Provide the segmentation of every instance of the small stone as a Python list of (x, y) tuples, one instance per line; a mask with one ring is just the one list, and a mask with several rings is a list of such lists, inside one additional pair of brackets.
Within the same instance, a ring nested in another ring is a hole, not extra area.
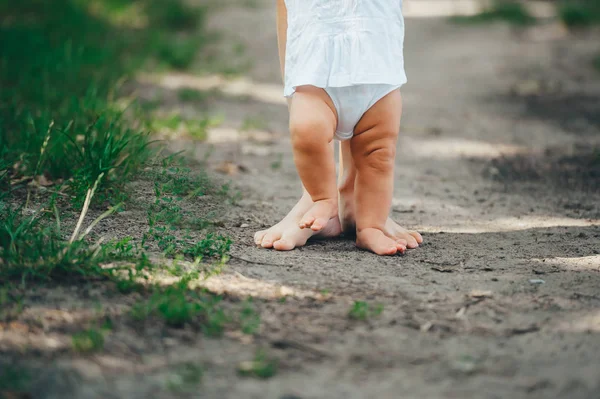
[(250, 225), (246, 223), (244, 223), (240, 225), (240, 228), (248, 228)]
[(492, 297), (493, 295), (492, 291), (486, 290), (472, 290), (469, 295), (470, 297), (475, 298), (485, 298)]
[(545, 284), (545, 281), (541, 279), (530, 279), (529, 282), (530, 284), (537, 285)]

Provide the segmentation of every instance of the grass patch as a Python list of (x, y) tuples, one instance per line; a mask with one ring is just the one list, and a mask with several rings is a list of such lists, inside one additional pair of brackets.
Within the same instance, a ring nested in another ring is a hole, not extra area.
[(177, 94), (180, 101), (184, 102), (195, 103), (202, 103), (206, 101), (210, 95), (215, 94), (211, 91), (201, 91), (193, 89), (187, 88), (183, 88), (178, 90)]
[(244, 119), (240, 130), (244, 131), (257, 130), (266, 130), (268, 127), (268, 123), (266, 119), (261, 116), (249, 116)]
[(355, 301), (350, 310), (348, 314), (349, 318), (356, 320), (366, 320), (373, 317), (379, 316), (383, 312), (384, 306), (380, 304), (373, 305), (363, 301)]
[(452, 20), (459, 23), (489, 23), (497, 21), (503, 21), (514, 25), (521, 26), (532, 24), (535, 20), (535, 18), (529, 14), (527, 10), (522, 3), (511, 1), (496, 1), (490, 8), (479, 14), (472, 16), (467, 16), (453, 17)]
[(191, 137), (200, 140), (205, 140), (207, 137), (207, 131), (209, 128), (217, 126), (222, 123), (222, 119), (218, 117), (209, 118), (207, 117), (195, 120), (186, 120), (176, 113), (165, 117), (159, 117), (155, 116), (151, 121), (149, 126), (151, 130), (171, 136), (175, 136), (182, 135)]
[(104, 334), (100, 330), (94, 329), (89, 329), (73, 335), (72, 338), (72, 346), (75, 351), (83, 353), (90, 353), (97, 352), (101, 351), (104, 347)]
[(167, 388), (171, 391), (177, 393), (183, 393), (195, 389), (201, 383), (203, 375), (203, 370), (200, 365), (193, 363), (185, 363), (175, 367), (174, 374), (167, 380)]
[[(168, 58), (167, 62), (183, 66), (179, 42), (173, 39), (183, 29), (201, 29), (203, 11), (186, 6), (179, 0), (147, 0), (143, 1), (105, 0), (57, 0), (52, 2), (30, 0), (25, 2), (11, 2), (0, 5), (0, 96), (0, 145), (10, 181), (39, 181), (42, 175), (46, 186), (64, 182), (69, 191), (81, 204), (87, 190), (102, 172), (105, 176), (97, 190), (96, 200), (116, 198), (124, 185), (150, 156), (148, 136), (144, 130), (129, 128), (122, 111), (115, 103), (115, 93), (126, 78), (154, 58)], [(147, 22), (146, 29), (133, 29), (128, 26), (115, 26), (115, 21), (129, 15), (132, 21), (136, 15)], [(194, 51), (198, 51), (202, 40), (194, 40)], [(159, 39), (169, 44), (162, 49), (156, 44)], [(164, 48), (169, 48), (176, 55), (164, 55)], [(133, 6), (137, 14), (130, 15)]]
[(592, 64), (595, 69), (600, 72), (600, 55), (597, 55), (597, 57), (596, 55), (592, 61)]
[(248, 298), (250, 299), (246, 300), (240, 313), (240, 325), (241, 329), (244, 334), (252, 335), (259, 331), (261, 323), (260, 315), (256, 309), (253, 303), (252, 298)]
[(252, 377), (262, 379), (267, 379), (273, 377), (277, 372), (277, 362), (268, 356), (265, 350), (259, 349), (256, 353), (254, 359), (250, 361), (242, 362), (238, 367), (238, 374), (245, 377)]
[(13, 397), (18, 398), (24, 396), (19, 394), (25, 390), (31, 379), (31, 375), (30, 370), (12, 365), (6, 365), (0, 364), (0, 398), (9, 398)]
[(568, 27), (575, 28), (589, 27), (589, 26), (600, 23), (600, 1), (596, 0), (583, 0), (579, 1), (563, 1), (559, 6), (559, 15), (561, 19)]
[[(120, 86), (140, 68), (149, 67), (160, 54), (157, 43), (176, 43), (175, 38), (199, 35), (204, 39), (195, 41), (201, 45), (207, 36), (203, 32), (205, 9), (191, 7), (181, 0), (55, 0), (0, 3), (0, 202), (0, 282), (77, 279), (114, 279), (120, 292), (129, 292), (138, 288), (136, 277), (142, 270), (151, 268), (143, 241), (148, 237), (127, 237), (106, 243), (96, 239), (91, 232), (104, 218), (120, 213), (128, 197), (127, 185), (150, 166), (156, 182), (157, 201), (148, 208), (149, 236), (160, 239), (159, 245), (164, 252), (169, 252), (171, 232), (197, 224), (181, 205), (211, 191), (206, 178), (191, 178), (189, 172), (171, 168), (174, 157), (163, 160), (163, 166), (150, 164), (156, 158), (146, 131), (148, 121), (132, 122), (115, 97)], [(229, 248), (228, 240), (217, 235), (200, 237), (190, 235), (186, 230), (179, 232), (173, 254), (186, 253), (198, 258), (224, 257)], [(197, 123), (185, 122), (192, 134), (202, 136), (208, 122), (201, 121)], [(101, 265), (117, 261), (117, 267), (107, 269)], [(165, 124), (181, 123), (181, 120), (168, 120)]]
[(147, 300), (141, 301), (132, 308), (131, 315), (135, 321), (143, 321), (153, 317), (162, 320), (168, 327), (180, 328), (187, 324), (192, 324), (200, 328), (205, 335), (214, 337), (221, 336), (230, 318), (220, 305), (221, 297), (205, 291), (195, 291), (188, 288), (189, 282), (198, 276), (192, 274), (183, 278), (176, 284), (166, 287), (155, 287), (153, 295)]

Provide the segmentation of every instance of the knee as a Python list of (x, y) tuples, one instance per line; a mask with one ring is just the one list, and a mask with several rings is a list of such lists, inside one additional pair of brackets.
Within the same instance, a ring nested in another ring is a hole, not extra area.
[(367, 170), (379, 173), (388, 173), (393, 171), (396, 153), (396, 134), (390, 134), (382, 134), (378, 137), (367, 142), (355, 151), (355, 162), (359, 171), (365, 171)]
[(290, 121), (290, 129), (292, 144), (295, 150), (308, 152), (321, 147), (332, 140), (333, 134), (328, 131), (329, 127), (323, 122), (316, 119), (308, 119), (300, 121)]

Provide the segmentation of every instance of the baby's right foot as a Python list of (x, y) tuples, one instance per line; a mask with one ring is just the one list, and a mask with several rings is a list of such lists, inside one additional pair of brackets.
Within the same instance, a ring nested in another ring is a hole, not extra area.
[(357, 238), (356, 245), (360, 248), (373, 252), (378, 255), (394, 255), (399, 252), (403, 253), (406, 248), (404, 242), (395, 241), (387, 236), (383, 231), (375, 228), (367, 228), (357, 232)]
[(282, 251), (288, 251), (306, 244), (309, 239), (314, 236), (327, 237), (335, 237), (341, 234), (341, 225), (337, 216), (329, 221), (321, 231), (317, 232), (310, 229), (303, 229), (298, 226), (302, 217), (312, 208), (314, 204), (308, 195), (304, 195), (300, 200), (283, 220), (269, 229), (257, 232), (254, 237), (256, 245), (266, 248), (272, 248)]
[(326, 199), (328, 200), (321, 200), (314, 202), (311, 208), (304, 214), (299, 223), (299, 227), (302, 229), (310, 229), (316, 232), (320, 231), (325, 228), (332, 219), (338, 218), (338, 206), (337, 199), (332, 200)]

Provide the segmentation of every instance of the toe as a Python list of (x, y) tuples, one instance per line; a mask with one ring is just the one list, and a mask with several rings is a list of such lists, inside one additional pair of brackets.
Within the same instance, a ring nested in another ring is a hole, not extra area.
[(379, 254), (384, 255), (393, 255), (397, 253), (398, 252), (398, 248), (395, 246), (389, 246), (391, 247), (384, 248), (382, 252)]
[(313, 234), (313, 233), (310, 229), (306, 230), (289, 229), (283, 233), (280, 239), (274, 242), (273, 246), (276, 250), (287, 251), (291, 250), (298, 247), (305, 245), (308, 240)]
[[(398, 238), (400, 239), (396, 239), (395, 242), (404, 246), (405, 248), (408, 244), (408, 243), (406, 239)], [(389, 237), (392, 238), (393, 240), (393, 237)]]
[(261, 245), (262, 241), (264, 237), (267, 233), (267, 230), (263, 230), (263, 231), (256, 232), (254, 236), (254, 241), (256, 245)]
[(419, 244), (423, 243), (423, 239), (420, 233), (419, 233), (415, 231), (409, 231), (409, 233), (416, 241)]
[(419, 247), (419, 245), (417, 241), (414, 237), (410, 236), (408, 236), (406, 240), (407, 242), (407, 248), (412, 249)]
[(273, 247), (273, 243), (281, 238), (281, 234), (277, 232), (268, 232), (264, 237), (262, 241), (261, 246), (264, 248), (271, 248)]
[(402, 253), (406, 253), (405, 252), (407, 248), (406, 243), (400, 242), (405, 240), (398, 240), (396, 243), (396, 247), (398, 251), (398, 252)]
[(303, 229), (306, 228), (310, 228), (314, 222), (315, 220), (316, 219), (312, 216), (304, 216), (299, 224), (299, 227)]
[(294, 249), (295, 248), (295, 244), (287, 239), (281, 238), (283, 239), (278, 240), (273, 243), (273, 248), (279, 251), (289, 251)]
[(319, 218), (315, 220), (310, 227), (313, 231), (317, 232), (322, 230), (327, 224), (328, 223), (328, 219), (324, 218)]

